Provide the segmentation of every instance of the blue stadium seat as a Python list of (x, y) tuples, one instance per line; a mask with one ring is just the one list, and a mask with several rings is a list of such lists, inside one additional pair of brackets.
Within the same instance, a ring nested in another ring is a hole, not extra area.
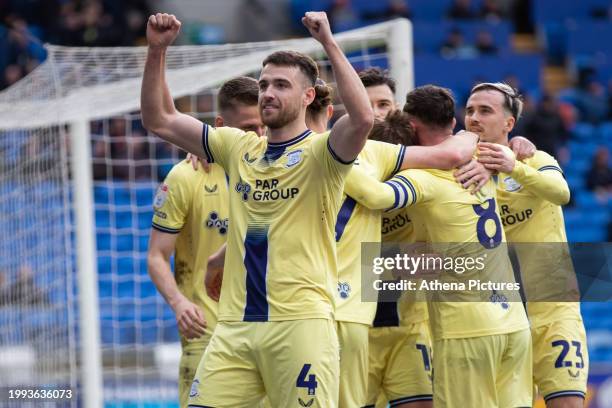
[(442, 20), (445, 16), (452, 3), (452, 0), (440, 0), (436, 1), (426, 0), (409, 0), (408, 3), (409, 4), (415, 21), (437, 21)]
[(157, 187), (148, 182), (144, 183), (137, 183), (134, 187), (136, 199), (136, 205), (140, 207), (151, 207), (153, 202), (153, 198)]
[(103, 232), (97, 232), (96, 237), (96, 242), (97, 250), (100, 251), (107, 251), (111, 249), (111, 236), (109, 233)]
[(131, 256), (127, 256), (123, 257), (120, 257), (117, 261), (117, 269), (118, 269), (117, 273), (119, 274), (126, 275), (130, 275), (134, 273), (134, 258)]
[(103, 209), (97, 208), (95, 211), (95, 221), (96, 227), (110, 227), (110, 215), (107, 209)]
[(571, 25), (568, 31), (568, 53), (571, 55), (592, 55), (596, 53), (601, 53), (604, 55), (610, 55), (612, 52), (612, 43), (609, 38), (612, 38), (612, 23), (606, 22), (598, 22), (590, 22), (582, 24)]
[(134, 236), (129, 233), (119, 233), (115, 235), (116, 241), (116, 247), (112, 249), (118, 251), (134, 251)]
[(537, 55), (507, 55), (496, 57), (483, 57), (471, 59), (445, 59), (439, 56), (425, 55), (415, 55), (415, 85), (436, 84), (457, 90), (463, 94), (467, 93), (475, 81), (499, 81), (511, 75), (516, 75), (525, 89), (540, 88), (540, 73), (542, 65), (542, 58)]
[(506, 22), (493, 23), (485, 22), (457, 22), (415, 22), (413, 25), (413, 35), (415, 52), (431, 53), (438, 54), (441, 46), (452, 29), (459, 29), (463, 35), (467, 44), (474, 44), (478, 33), (481, 31), (489, 32), (493, 37), (495, 45), (498, 47), (500, 53), (508, 53), (511, 49), (510, 38), (512, 29), (510, 23)]
[(572, 131), (574, 138), (579, 141), (596, 141), (596, 134), (595, 127), (589, 123), (579, 122), (573, 127)]

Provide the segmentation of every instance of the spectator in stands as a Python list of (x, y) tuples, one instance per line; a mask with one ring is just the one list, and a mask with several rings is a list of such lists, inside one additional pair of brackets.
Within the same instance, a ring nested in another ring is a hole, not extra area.
[(359, 15), (353, 7), (350, 0), (334, 0), (327, 12), (327, 13), (331, 26), (334, 31), (342, 31), (357, 26), (361, 20)]
[(453, 4), (452, 4), (447, 13), (447, 16), (452, 19), (465, 20), (473, 19), (477, 18), (477, 14), (474, 11), (472, 7), (471, 0), (454, 0)]
[(49, 303), (49, 299), (46, 293), (34, 283), (32, 268), (29, 265), (25, 264), (20, 268), (17, 280), (6, 289), (7, 296), (6, 297), (8, 303), (25, 306), (47, 304)]
[(608, 114), (607, 118), (608, 120), (612, 120), (612, 80), (611, 78), (608, 82), (607, 86), (608, 104)]
[(479, 11), (479, 17), (487, 21), (497, 22), (505, 18), (506, 18), (506, 13), (501, 4), (500, 0), (483, 0), (481, 7)]
[(109, 125), (110, 149), (112, 164), (112, 177), (115, 179), (130, 180), (143, 179), (150, 179), (152, 175), (151, 165), (150, 161), (151, 155), (149, 143), (142, 130), (131, 130), (132, 123), (123, 118), (112, 118)]
[(592, 166), (586, 176), (586, 184), (588, 189), (602, 195), (608, 195), (612, 193), (612, 168), (610, 165), (610, 157), (608, 148), (604, 146), (600, 146), (595, 153)]
[[(8, 302), (8, 295), (6, 279), (6, 275), (4, 271), (0, 269), (0, 307), (6, 305)], [(1, 8), (1, 4), (0, 2), (0, 6)]]
[(581, 121), (588, 122), (594, 124), (598, 124), (605, 120), (608, 115), (609, 110), (608, 103), (608, 98), (605, 93), (605, 90), (601, 83), (591, 78), (586, 78), (584, 83), (580, 84), (575, 93), (575, 104)]
[(497, 54), (498, 50), (497, 46), (495, 44), (494, 39), (491, 33), (485, 30), (482, 30), (477, 33), (475, 47), (478, 52), (483, 55), (493, 55)]
[(558, 105), (556, 100), (551, 94), (544, 94), (541, 100), (538, 104), (535, 110), (525, 115), (521, 132), (524, 132), (524, 136), (533, 142), (539, 150), (542, 150), (556, 157), (558, 153), (558, 148), (565, 144), (569, 138), (569, 134), (563, 123), (559, 111)]
[(442, 45), (440, 51), (442, 56), (446, 58), (472, 58), (478, 55), (474, 47), (466, 43), (463, 34), (459, 29), (455, 27), (450, 30), (445, 41)]
[(363, 18), (367, 20), (372, 20), (376, 21), (381, 20), (388, 20), (396, 18), (406, 18), (410, 19), (412, 17), (412, 13), (409, 6), (405, 0), (390, 0), (386, 9), (382, 12), (372, 13), (373, 12), (364, 13)]
[(3, 77), (0, 85), (0, 89), (11, 86), (18, 81), (24, 76), (24, 69), (19, 65), (15, 64), (11, 64), (5, 68)]

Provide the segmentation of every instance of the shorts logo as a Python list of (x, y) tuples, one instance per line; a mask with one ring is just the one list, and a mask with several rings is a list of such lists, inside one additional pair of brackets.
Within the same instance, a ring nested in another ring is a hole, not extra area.
[(314, 398), (311, 398), (308, 402), (304, 402), (301, 398), (298, 398), (298, 403), (299, 401), (300, 406), (304, 407), (308, 407), (312, 406), (313, 402), (314, 402)]
[(514, 192), (519, 190), (522, 186), (521, 184), (520, 184), (511, 177), (505, 177), (503, 181), (505, 185), (505, 188), (507, 192)]
[(206, 192), (210, 194), (215, 193), (217, 191), (218, 187), (218, 185), (216, 184), (211, 187), (210, 187), (206, 185), (204, 187)]
[(189, 395), (191, 398), (198, 396), (198, 391), (199, 385), (200, 383), (198, 379), (195, 379), (192, 384)]
[(490, 301), (493, 303), (499, 303), (503, 309), (509, 309), (508, 299), (505, 295), (497, 293), (496, 291), (493, 291), (493, 293), (490, 297)]
[(251, 186), (247, 183), (240, 181), (236, 184), (235, 188), (236, 192), (241, 193), (242, 195), (242, 200), (244, 201), (248, 201), (250, 190), (251, 192)]
[(219, 216), (217, 212), (213, 211), (209, 214), (205, 224), (207, 228), (217, 228), (220, 234), (222, 235), (226, 234), (228, 229), (229, 220), (228, 218), (222, 219)]
[(346, 299), (349, 297), (351, 289), (350, 284), (347, 282), (339, 282), (338, 285), (338, 292), (340, 296), (342, 299)]
[(570, 377), (574, 378), (578, 378), (580, 375), (580, 371), (577, 370), (575, 373), (575, 374), (569, 369), (568, 368), (568, 373), (570, 376)]
[(157, 209), (161, 208), (165, 203), (166, 202), (169, 191), (169, 186), (164, 183), (159, 186), (159, 187), (156, 192), (155, 198), (154, 199), (153, 206), (156, 210)]
[(303, 150), (294, 150), (296, 151), (292, 151), (287, 154), (287, 159), (286, 168), (288, 168), (292, 167), (296, 165), (301, 161), (301, 157), (303, 152)]

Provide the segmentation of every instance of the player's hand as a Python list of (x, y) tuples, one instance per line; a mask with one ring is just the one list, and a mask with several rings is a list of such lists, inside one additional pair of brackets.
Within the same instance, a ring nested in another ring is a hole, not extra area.
[(454, 174), (456, 181), (462, 185), (462, 187), (469, 190), (471, 194), (475, 194), (477, 192), (488, 182), (491, 177), (493, 172), (477, 161), (473, 159), (472, 160), (455, 171)]
[(205, 334), (205, 329), (207, 325), (203, 312), (197, 305), (191, 302), (187, 298), (183, 298), (175, 305), (173, 307), (178, 325), (179, 331), (185, 338), (190, 339), (198, 338)]
[(166, 48), (177, 38), (182, 23), (172, 14), (158, 13), (150, 16), (147, 23), (146, 36), (149, 47), (156, 48)]
[(516, 156), (516, 160), (520, 161), (529, 158), (533, 157), (536, 151), (536, 146), (530, 141), (524, 137), (520, 136), (514, 136), (509, 142), (509, 146), (513, 151)]
[(486, 142), (480, 142), (478, 145), (478, 161), (484, 165), (487, 169), (501, 172), (509, 174), (513, 171), (515, 164), (515, 158), (505, 153), (500, 145)]
[(209, 257), (207, 265), (207, 271), (205, 277), (205, 285), (208, 296), (218, 302), (220, 295), (223, 277), (224, 268), (225, 252), (226, 246), (224, 245), (215, 253)]
[(315, 39), (323, 45), (328, 44), (334, 41), (327, 15), (325, 12), (314, 12), (306, 12), (304, 17), (302, 18), (302, 22), (308, 30), (313, 38)]
[(197, 171), (198, 169), (198, 163), (202, 165), (203, 170), (207, 173), (211, 172), (210, 171), (210, 165), (207, 160), (199, 157), (190, 153), (188, 153), (185, 160), (191, 163), (194, 170)]

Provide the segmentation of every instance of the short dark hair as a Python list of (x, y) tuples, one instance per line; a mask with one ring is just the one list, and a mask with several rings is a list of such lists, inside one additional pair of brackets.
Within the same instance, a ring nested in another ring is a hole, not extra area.
[(333, 90), (331, 86), (327, 85), (322, 79), (317, 79), (315, 85), (315, 97), (313, 101), (307, 108), (307, 113), (313, 116), (317, 116), (330, 105), (332, 104), (332, 94)]
[(396, 85), (395, 80), (391, 77), (388, 70), (384, 70), (378, 67), (372, 67), (366, 69), (359, 72), (359, 76), (364, 87), (369, 87), (381, 85), (387, 85), (391, 90), (394, 95), (396, 91)]
[(406, 102), (402, 110), (427, 125), (442, 128), (452, 125), (453, 120), (455, 116), (455, 101), (452, 93), (449, 89), (433, 85), (424, 85), (416, 88), (408, 93), (406, 97)]
[(308, 78), (311, 86), (314, 86), (319, 74), (318, 66), (312, 58), (299, 52), (293, 51), (278, 51), (271, 54), (265, 58), (262, 64), (262, 68), (269, 64), (281, 66), (293, 66), (298, 67), (303, 74)]
[(400, 110), (394, 110), (389, 113), (383, 121), (376, 120), (369, 134), (369, 139), (395, 144), (410, 145), (414, 145), (414, 130), (411, 124), (408, 115)]
[(488, 90), (492, 90), (500, 92), (504, 97), (504, 103), (503, 105), (504, 109), (514, 117), (517, 122), (520, 117), (523, 109), (523, 101), (522, 97), (516, 89), (507, 83), (501, 82), (495, 83), (480, 83), (474, 86), (471, 91), (470, 96), (476, 92)]
[(236, 108), (237, 104), (242, 104), (248, 106), (258, 105), (258, 92), (259, 92), (257, 80), (251, 77), (241, 76), (229, 80), (222, 85), (218, 94), (218, 107), (219, 111), (225, 111)]

